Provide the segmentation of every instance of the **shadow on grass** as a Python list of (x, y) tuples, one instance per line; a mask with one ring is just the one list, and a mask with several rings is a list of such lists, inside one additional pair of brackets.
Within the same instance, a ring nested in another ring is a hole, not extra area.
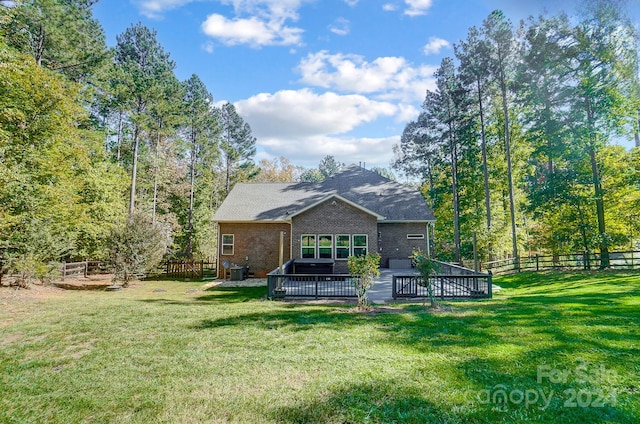
[(197, 305), (204, 305), (220, 303), (228, 304), (248, 302), (259, 300), (265, 297), (267, 293), (266, 287), (224, 287), (213, 290), (209, 290), (205, 292), (206, 294), (184, 299), (151, 298), (141, 299), (140, 301), (146, 303), (192, 306)]
[(394, 422), (413, 423), (425, 423), (448, 422), (446, 412), (438, 409), (434, 404), (425, 399), (423, 394), (418, 391), (415, 386), (408, 386), (406, 382), (399, 380), (378, 380), (359, 383), (357, 382), (324, 390), (318, 393), (314, 393), (290, 406), (278, 407), (265, 412), (272, 419), (278, 422), (289, 423), (348, 423), (371, 422), (390, 423)]
[(362, 324), (364, 318), (356, 314), (338, 311), (324, 307), (319, 307), (300, 305), (287, 305), (275, 311), (250, 313), (226, 318), (212, 319), (205, 319), (190, 327), (197, 330), (208, 330), (227, 326), (254, 327), (267, 330), (285, 330), (294, 332), (320, 329), (322, 327), (329, 327), (336, 330), (346, 329), (352, 326)]

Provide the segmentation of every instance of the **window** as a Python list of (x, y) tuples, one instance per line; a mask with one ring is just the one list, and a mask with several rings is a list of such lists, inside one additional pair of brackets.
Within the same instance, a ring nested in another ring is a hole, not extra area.
[(336, 259), (347, 259), (350, 254), (350, 235), (336, 235)]
[(333, 235), (319, 235), (318, 240), (318, 258), (333, 258)]
[(316, 235), (302, 235), (301, 240), (301, 254), (302, 258), (315, 258), (316, 240)]
[(353, 235), (353, 256), (362, 256), (367, 254), (368, 248), (368, 239), (367, 235)]
[(234, 235), (232, 234), (223, 234), (222, 237), (222, 255), (233, 255), (234, 253)]

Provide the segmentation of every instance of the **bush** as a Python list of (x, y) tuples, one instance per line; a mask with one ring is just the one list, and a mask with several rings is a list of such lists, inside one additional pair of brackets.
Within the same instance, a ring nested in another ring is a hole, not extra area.
[(420, 250), (416, 250), (411, 253), (416, 264), (416, 267), (420, 273), (423, 280), (423, 284), (427, 289), (428, 296), (430, 300), (431, 307), (435, 307), (437, 304), (434, 295), (431, 276), (435, 274), (435, 265), (433, 261), (429, 258)]
[(379, 268), (381, 256), (376, 253), (371, 253), (361, 256), (350, 256), (348, 259), (348, 265), (350, 273), (355, 276), (354, 280), (355, 289), (358, 300), (358, 306), (365, 308), (369, 305), (366, 298), (366, 293), (375, 283), (375, 278), (379, 276), (380, 274)]
[(143, 278), (161, 263), (171, 241), (170, 232), (159, 224), (153, 224), (148, 216), (140, 213), (135, 213), (126, 221), (114, 227), (108, 240), (110, 259), (114, 274), (114, 282), (121, 282), (125, 288), (132, 280)]

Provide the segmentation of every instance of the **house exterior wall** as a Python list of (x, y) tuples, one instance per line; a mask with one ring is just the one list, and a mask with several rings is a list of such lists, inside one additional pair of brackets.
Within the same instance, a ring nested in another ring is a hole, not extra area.
[[(423, 223), (378, 223), (380, 253), (382, 257), (381, 262), (381, 267), (389, 267), (389, 259), (404, 259), (410, 257), (413, 250), (420, 249), (425, 253), (427, 250), (427, 224)], [(424, 235), (424, 239), (408, 239), (407, 234), (420, 234)]]
[[(292, 217), (292, 258), (301, 258), (301, 235), (306, 234), (313, 234), (317, 235), (326, 234), (334, 235), (345, 234), (366, 234), (368, 238), (368, 252), (373, 253), (378, 251), (378, 235), (377, 218), (370, 214), (336, 198), (330, 198), (315, 207)], [(348, 273), (347, 260), (336, 258), (334, 272), (339, 273)]]
[[(280, 231), (285, 231), (284, 242), (284, 262), (288, 261), (290, 257), (290, 242), (291, 226), (287, 223), (219, 223), (218, 242), (219, 249), (218, 272), (219, 277), (225, 276), (223, 265), (225, 261), (232, 265), (249, 266), (249, 271), (254, 273), (255, 277), (264, 277), (270, 272), (279, 266), (279, 243)], [(224, 255), (222, 251), (222, 237), (226, 234), (234, 234), (234, 247), (232, 255)]]

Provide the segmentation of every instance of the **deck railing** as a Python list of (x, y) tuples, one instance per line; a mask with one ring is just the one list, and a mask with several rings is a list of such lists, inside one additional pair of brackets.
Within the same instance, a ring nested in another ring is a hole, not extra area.
[(300, 297), (317, 299), (322, 298), (349, 297), (356, 297), (353, 281), (354, 277), (348, 274), (293, 274), (293, 259), (283, 265), (283, 272), (281, 275), (278, 267), (267, 275), (268, 295), (269, 298), (289, 297)]
[[(435, 274), (427, 279), (432, 289), (434, 297), (441, 299), (469, 299), (492, 298), (492, 276), (453, 264), (432, 260), (435, 266)], [(411, 275), (394, 275), (392, 281), (392, 295), (393, 299), (406, 298), (424, 298), (429, 296), (429, 289), (422, 276), (415, 274)]]
[(323, 298), (346, 297), (356, 297), (352, 276), (347, 274), (268, 274), (268, 292), (270, 298), (285, 297), (301, 297), (318, 299)]

